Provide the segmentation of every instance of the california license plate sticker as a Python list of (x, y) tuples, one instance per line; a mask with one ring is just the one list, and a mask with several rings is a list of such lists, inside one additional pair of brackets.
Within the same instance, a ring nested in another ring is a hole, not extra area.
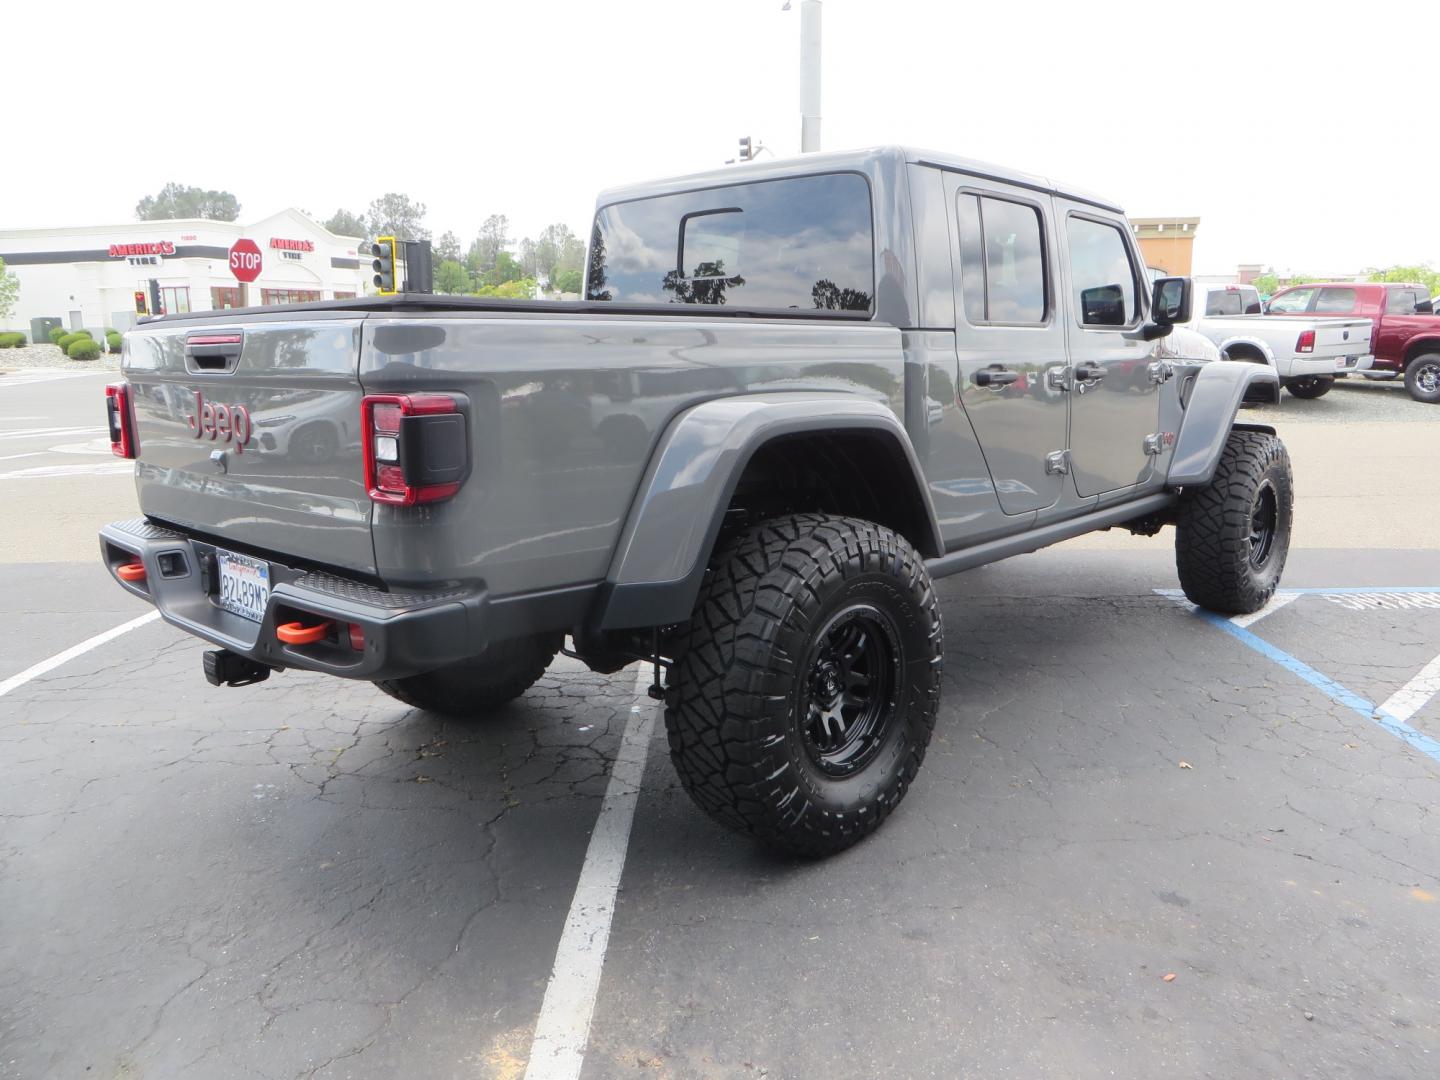
[(268, 564), (237, 554), (216, 550), (219, 573), (219, 604), (224, 610), (256, 622), (262, 621), (265, 613), (270, 587)]

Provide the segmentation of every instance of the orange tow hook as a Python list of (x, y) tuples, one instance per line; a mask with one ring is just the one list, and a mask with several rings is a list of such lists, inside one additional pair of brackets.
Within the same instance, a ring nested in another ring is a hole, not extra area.
[(298, 622), (294, 622), (278, 625), (276, 629), (276, 637), (283, 643), (291, 645), (301, 645), (314, 643), (326, 637), (332, 625), (330, 621), (326, 621), (314, 626), (305, 626)]
[(119, 565), (114, 569), (118, 578), (125, 582), (136, 582), (146, 580), (146, 570), (142, 561), (135, 561)]

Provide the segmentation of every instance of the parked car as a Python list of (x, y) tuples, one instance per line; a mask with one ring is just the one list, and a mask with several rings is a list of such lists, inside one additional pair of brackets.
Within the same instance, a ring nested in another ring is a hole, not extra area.
[[(213, 684), (246, 685), (290, 667), (368, 681), (411, 707), (479, 715), (525, 693), (563, 646), (597, 672), (653, 663), (673, 760), (685, 790), (716, 821), (785, 851), (816, 855), (838, 851), (873, 831), (899, 805), (924, 760), (942, 689), (943, 625), (932, 579), (1116, 525), (1147, 536), (1173, 522), (1179, 583), (1192, 602), (1225, 614), (1256, 612), (1274, 596), (1286, 561), (1294, 506), (1288, 453), (1272, 427), (1235, 420), (1241, 403), (1278, 399), (1277, 375), (1255, 364), (1186, 361), (1161, 349), (1174, 324), (1189, 321), (1190, 281), (1166, 277), (1148, 288), (1131, 226), (1113, 202), (995, 166), (895, 147), (771, 162), (611, 190), (597, 202), (582, 302), (542, 303), (414, 294), (158, 317), (128, 334), (123, 383), (106, 388), (113, 451), (135, 461), (140, 518), (104, 527), (101, 554), (114, 579), (176, 626), (212, 643), (204, 671)], [(314, 392), (360, 428), (315, 462), (295, 392)]]
[(1369, 362), (1371, 327), (1368, 319), (1312, 317), (1299, 321), (1276, 321), (1262, 314), (1259, 292), (1251, 285), (1195, 283), (1191, 318), (1185, 325), (1214, 343), (1224, 358), (1266, 364), (1275, 370), (1285, 388), (1297, 398), (1319, 398), (1332, 388), (1336, 374), (1363, 369)]
[(1267, 314), (1289, 318), (1323, 315), (1364, 317), (1372, 323), (1371, 349), (1374, 359), (1365, 369), (1373, 375), (1403, 376), (1407, 390), (1414, 400), (1440, 404), (1440, 315), (1436, 315), (1427, 289), (1420, 284), (1335, 282), (1305, 284), (1278, 291), (1272, 299)]

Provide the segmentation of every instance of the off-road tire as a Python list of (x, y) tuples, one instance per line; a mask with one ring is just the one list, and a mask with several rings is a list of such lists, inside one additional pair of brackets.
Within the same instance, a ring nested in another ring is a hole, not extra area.
[[(703, 811), (721, 824), (786, 853), (819, 857), (842, 850), (874, 831), (902, 800), (922, 764), (939, 703), (943, 650), (942, 624), (931, 580), (917, 551), (904, 539), (885, 527), (859, 519), (818, 514), (777, 517), (738, 533), (721, 546), (710, 564), (690, 622), (679, 632), (666, 695), (665, 719), (672, 761), (686, 790)], [(858, 631), (866, 643), (855, 654), (874, 657), (834, 666), (841, 640)], [(867, 700), (846, 719), (836, 701)], [(823, 749), (849, 738), (853, 751)]]
[(1263, 432), (1231, 431), (1210, 484), (1184, 492), (1179, 506), (1176, 540), (1176, 565), (1183, 591), (1194, 604), (1224, 614), (1247, 614), (1260, 610), (1275, 594), (1287, 557), (1293, 517), (1293, 486), (1289, 456), (1280, 438)]
[(1440, 353), (1431, 353), (1415, 357), (1406, 367), (1404, 375), (1406, 390), (1414, 400), (1426, 403), (1440, 403)]
[(473, 716), (492, 710), (520, 696), (542, 677), (563, 642), (560, 635), (547, 634), (492, 643), (479, 657), (425, 673), (391, 680), (375, 681), (374, 685), (390, 696), (414, 708), (455, 716)]
[(1328, 393), (1333, 388), (1335, 380), (1333, 376), (1303, 376), (1284, 381), (1285, 389), (1292, 395), (1298, 398), (1307, 400), (1321, 397)]

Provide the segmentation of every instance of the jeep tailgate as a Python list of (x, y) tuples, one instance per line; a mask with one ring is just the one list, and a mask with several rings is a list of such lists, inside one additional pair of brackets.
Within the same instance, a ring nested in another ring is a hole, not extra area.
[(136, 481), (140, 508), (146, 515), (247, 548), (367, 573), (375, 571), (370, 526), (372, 507), (365, 490), (360, 437), (361, 390), (357, 375), (361, 317), (353, 312), (307, 312), (302, 316), (250, 314), (143, 324), (126, 335), (123, 371), (131, 385), (138, 443)]

